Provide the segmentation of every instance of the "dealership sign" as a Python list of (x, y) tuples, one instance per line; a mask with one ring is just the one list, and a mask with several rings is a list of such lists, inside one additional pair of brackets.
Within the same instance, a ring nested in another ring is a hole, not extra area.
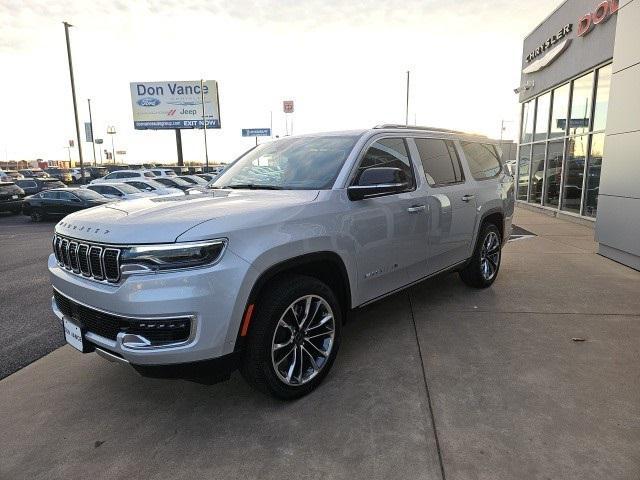
[(578, 29), (577, 36), (585, 36), (596, 26), (605, 22), (615, 13), (619, 10), (619, 0), (605, 0), (600, 3), (593, 12), (589, 12), (580, 18), (578, 24)]
[[(546, 67), (554, 61), (570, 46), (572, 39), (567, 37), (573, 30), (573, 24), (569, 23), (560, 29), (553, 35), (548, 38), (533, 50), (525, 57), (525, 61), (528, 65), (522, 70), (523, 73), (528, 74), (541, 70)], [(593, 12), (589, 12), (579, 18), (578, 21), (577, 37), (583, 37), (592, 31), (594, 27), (607, 21), (619, 8), (619, 0), (605, 0), (598, 4)]]
[(130, 86), (134, 125), (134, 129), (182, 129), (203, 128), (206, 120), (206, 128), (221, 128), (220, 119), (217, 81), (209, 80), (203, 82), (197, 81), (145, 82), (131, 82)]
[(271, 129), (269, 128), (249, 128), (245, 129), (242, 129), (242, 136), (245, 137), (269, 136), (271, 136)]

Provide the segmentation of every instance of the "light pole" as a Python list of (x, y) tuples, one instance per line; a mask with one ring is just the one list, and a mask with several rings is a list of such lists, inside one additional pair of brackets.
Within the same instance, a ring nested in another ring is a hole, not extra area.
[(409, 98), (410, 78), (410, 71), (407, 71), (406, 94), (406, 108), (405, 125), (409, 126), (408, 125), (409, 111)]
[(116, 133), (116, 129), (115, 126), (108, 126), (107, 129), (107, 134), (111, 136), (112, 150), (112, 154), (113, 164), (117, 163), (116, 162), (115, 152), (114, 143), (114, 137)]
[(91, 140), (93, 152), (93, 164), (95, 167), (96, 163), (96, 153), (95, 148), (94, 131), (94, 127), (92, 119), (91, 103), (91, 99), (87, 99), (90, 124), (91, 134)]
[(78, 116), (73, 69), (69, 35), (69, 29), (72, 25), (65, 21), (63, 23), (65, 31), (65, 35), (67, 50), (70, 79), (74, 112), (76, 131), (76, 137), (78, 144), (80, 166), (81, 182), (84, 183), (84, 168), (79, 125)]

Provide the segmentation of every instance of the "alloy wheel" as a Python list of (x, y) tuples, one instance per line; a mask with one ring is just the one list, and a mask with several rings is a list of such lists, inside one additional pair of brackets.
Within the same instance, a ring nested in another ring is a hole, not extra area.
[(275, 329), (272, 339), (271, 351), (272, 365), (276, 374), (281, 381), (290, 386), (297, 386), (304, 385), (318, 375), (326, 364), (334, 346), (335, 326), (335, 320), (333, 312), (327, 301), (318, 295), (307, 295), (297, 299), (289, 305), (280, 318)]
[(480, 257), (480, 261), (481, 273), (484, 280), (489, 281), (495, 276), (498, 270), (500, 259), (500, 240), (496, 232), (490, 231), (486, 236), (483, 242)]

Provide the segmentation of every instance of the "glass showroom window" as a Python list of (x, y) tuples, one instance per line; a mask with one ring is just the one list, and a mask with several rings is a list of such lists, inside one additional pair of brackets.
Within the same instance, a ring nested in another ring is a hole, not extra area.
[(561, 209), (580, 214), (580, 210), (582, 195), (582, 187), (584, 176), (585, 164), (588, 145), (588, 135), (569, 138), (567, 142), (567, 151), (565, 161), (563, 195)]
[(521, 143), (531, 142), (533, 137), (533, 124), (534, 120), (535, 100), (531, 100), (533, 101), (528, 102), (523, 105), (522, 130), (521, 139)]
[(608, 104), (610, 87), (612, 72), (612, 66), (611, 64), (598, 69), (597, 80), (596, 97), (595, 104), (593, 126), (593, 131), (603, 131), (606, 126)]
[(569, 123), (569, 135), (583, 134), (589, 131), (591, 112), (591, 106), (593, 87), (594, 73), (592, 72), (573, 81), (573, 86), (571, 104), (571, 113)]
[(548, 148), (545, 175), (544, 205), (558, 207), (559, 205), (562, 167), (564, 148), (564, 139), (557, 141), (552, 141), (548, 143)]
[(590, 152), (587, 170), (586, 190), (585, 194), (584, 215), (594, 217), (596, 216), (599, 190), (600, 177), (605, 137), (605, 133), (599, 133), (592, 136)]
[(521, 145), (519, 151), (518, 172), (518, 176), (517, 199), (526, 201), (527, 199), (529, 172), (529, 165), (531, 157), (531, 145)]
[(537, 98), (537, 109), (534, 138), (534, 141), (546, 140), (548, 131), (549, 113), (551, 93), (549, 92)]
[(557, 137), (561, 137), (565, 136), (566, 130), (566, 120), (568, 111), (570, 88), (570, 84), (566, 84), (553, 90), (553, 102), (551, 120), (550, 138)]
[(542, 199), (544, 172), (544, 166), (546, 143), (533, 144), (531, 159), (530, 175), (529, 202), (540, 204)]

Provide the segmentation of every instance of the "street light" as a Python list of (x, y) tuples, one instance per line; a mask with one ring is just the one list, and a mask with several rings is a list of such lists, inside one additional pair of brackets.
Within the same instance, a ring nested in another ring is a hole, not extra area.
[(107, 134), (112, 136), (111, 137), (112, 149), (112, 154), (113, 162), (115, 165), (116, 161), (114, 143), (114, 137), (116, 133), (116, 130), (115, 126), (108, 126), (107, 129)]

